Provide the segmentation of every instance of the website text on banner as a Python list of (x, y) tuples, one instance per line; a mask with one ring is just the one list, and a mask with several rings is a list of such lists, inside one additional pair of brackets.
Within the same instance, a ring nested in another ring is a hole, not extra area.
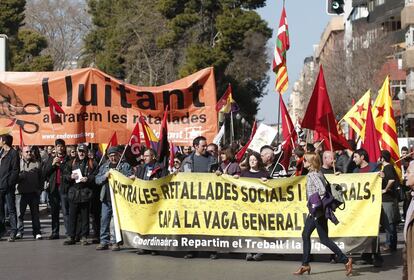
[[(128, 246), (145, 249), (160, 250), (186, 250), (237, 252), (302, 253), (302, 244), (301, 235), (307, 213), (305, 184), (306, 180), (305, 176), (280, 179), (274, 179), (264, 183), (257, 179), (245, 178), (236, 179), (228, 175), (218, 176), (214, 174), (181, 173), (152, 181), (131, 180), (116, 171), (111, 171), (110, 184), (114, 190), (115, 198), (114, 206), (118, 216), (124, 243)], [(340, 222), (337, 226), (329, 222), (329, 234), (339, 246), (348, 252), (370, 251), (372, 238), (378, 237), (379, 218), (381, 207), (381, 180), (377, 174), (365, 173), (357, 177), (351, 174), (327, 177), (330, 182), (340, 184), (345, 188), (346, 209), (335, 213)], [(322, 246), (315, 237), (312, 241), (313, 253), (331, 253), (328, 249)]]
[[(187, 77), (163, 86), (155, 87), (142, 87), (124, 83), (96, 69), (88, 68), (75, 70), (50, 72), (0, 72), (0, 82), (5, 84), (14, 91), (14, 97), (6, 99), (16, 101), (9, 105), (19, 110), (18, 119), (30, 128), (29, 124), (37, 129), (28, 129), (24, 137), (26, 144), (53, 144), (56, 138), (62, 138), (69, 144), (84, 142), (101, 143), (106, 143), (113, 133), (117, 131), (119, 143), (127, 143), (132, 130), (142, 114), (152, 129), (158, 133), (164, 110), (168, 104), (171, 111), (168, 118), (169, 135), (168, 139), (177, 145), (191, 145), (192, 141), (196, 136), (203, 135), (211, 142), (217, 133), (217, 116), (215, 111), (216, 97), (216, 91), (213, 68), (207, 68)], [(48, 105), (48, 96), (53, 97), (61, 106), (65, 113), (62, 117), (62, 125), (51, 125)], [(15, 116), (0, 113), (0, 127), (6, 127)], [(16, 126), (13, 132), (16, 138), (19, 130)], [(35, 107), (37, 111), (33, 111), (31, 107)], [(5, 94), (1, 92), (0, 99)]]

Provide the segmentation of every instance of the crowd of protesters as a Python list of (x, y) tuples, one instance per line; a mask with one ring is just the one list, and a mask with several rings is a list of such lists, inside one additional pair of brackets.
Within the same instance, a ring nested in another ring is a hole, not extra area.
[[(256, 178), (263, 181), (278, 177), (307, 175), (307, 198), (313, 195), (322, 200), (325, 195), (327, 182), (323, 174), (377, 172), (382, 178), (382, 205), (380, 224), (387, 234), (382, 247), (376, 241), (372, 244), (374, 253), (363, 253), (360, 261), (377, 266), (382, 266), (381, 252), (393, 252), (397, 250), (397, 225), (407, 217), (405, 234), (411, 234), (410, 222), (413, 218), (413, 206), (410, 186), (414, 184), (411, 157), (407, 146), (401, 149), (402, 172), (407, 174), (407, 180), (400, 181), (392, 161), (390, 151), (383, 150), (379, 159), (370, 159), (367, 152), (362, 149), (346, 150), (333, 152), (325, 150), (322, 140), (312, 144), (301, 141), (293, 151), (288, 170), (280, 163), (283, 156), (276, 146), (266, 145), (261, 148), (260, 153), (249, 151), (240, 163), (236, 161), (235, 155), (239, 147), (235, 145), (220, 147), (214, 144), (209, 144), (203, 136), (195, 137), (192, 147), (186, 146), (175, 153), (172, 166), (165, 166), (157, 161), (157, 152), (150, 148), (144, 150), (137, 166), (130, 166), (121, 156), (123, 147), (110, 147), (102, 160), (97, 150), (92, 145), (80, 144), (76, 146), (66, 146), (63, 139), (56, 140), (54, 146), (25, 146), (21, 148), (13, 146), (13, 138), (9, 135), (0, 135), (0, 237), (7, 233), (6, 223), (10, 227), (8, 233), (8, 242), (14, 242), (25, 234), (24, 219), (27, 206), (29, 205), (32, 223), (32, 234), (35, 239), (43, 239), (39, 215), (39, 203), (47, 203), (50, 208), (52, 224), (48, 239), (58, 239), (65, 235), (64, 245), (97, 243), (96, 250), (120, 250), (120, 245), (115, 240), (112, 219), (112, 205), (108, 180), (110, 169), (116, 169), (131, 179), (154, 180), (165, 176), (170, 173), (189, 172), (227, 174), (236, 178), (243, 177)], [(326, 217), (313, 217), (310, 212), (303, 231), (304, 252), (302, 265), (295, 274), (310, 273), (310, 235), (316, 229), (322, 243), (336, 253), (336, 257), (332, 256), (332, 261), (344, 262), (347, 276), (352, 272), (352, 262), (328, 237)], [(264, 254), (248, 253), (246, 257), (247, 261), (261, 261)], [(185, 258), (195, 258), (198, 252), (186, 252)], [(154, 251), (138, 250), (138, 254), (159, 253)], [(60, 228), (60, 213), (63, 217), (63, 233)], [(399, 205), (402, 201), (403, 215), (400, 215)], [(214, 252), (210, 256), (213, 260), (219, 256)], [(408, 263), (408, 274), (413, 270)]]

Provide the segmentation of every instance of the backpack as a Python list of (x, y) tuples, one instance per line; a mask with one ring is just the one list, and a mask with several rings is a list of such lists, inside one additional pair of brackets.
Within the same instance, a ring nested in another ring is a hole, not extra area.
[[(345, 209), (345, 200), (343, 194), (343, 189), (341, 185), (336, 183), (332, 184), (326, 179), (325, 175), (323, 175), (324, 178), (326, 182), (326, 192), (328, 192), (330, 196), (334, 197), (333, 198), (332, 209), (334, 212), (336, 209), (343, 210)], [(339, 207), (343, 204), (342, 208)]]

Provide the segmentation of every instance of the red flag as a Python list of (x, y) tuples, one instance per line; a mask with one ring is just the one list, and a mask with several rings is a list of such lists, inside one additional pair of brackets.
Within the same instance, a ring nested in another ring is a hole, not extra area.
[(364, 141), (361, 146), (361, 148), (365, 149), (367, 151), (370, 161), (374, 162), (381, 156), (381, 152), (379, 144), (379, 140), (380, 138), (376, 129), (372, 114), (372, 110), (371, 105), (369, 102), (368, 108), (366, 124)]
[(128, 163), (132, 166), (137, 166), (140, 162), (141, 148), (140, 131), (139, 126), (140, 122), (137, 122), (133, 130), (129, 139), (128, 145), (125, 150), (125, 158)]
[(169, 165), (170, 170), (172, 170), (172, 169), (174, 165), (174, 160), (175, 156), (174, 149), (174, 145), (172, 141), (170, 141), (170, 145), (169, 148), (170, 150)]
[(252, 131), (248, 141), (237, 153), (235, 157), (238, 163), (239, 162), (240, 162), (247, 150), (256, 132), (257, 128), (257, 124), (256, 119), (253, 124)]
[(51, 123), (62, 123), (61, 114), (65, 114), (65, 113), (58, 103), (52, 98), (53, 97), (48, 96), (48, 100), (49, 106), (50, 111)]
[(290, 163), (290, 159), (292, 155), (292, 151), (295, 146), (294, 144), (297, 140), (297, 133), (292, 122), (289, 114), (287, 109), (285, 105), (281, 94), (279, 94), (279, 101), (282, 119), (282, 132), (283, 138), (285, 142), (282, 147), (283, 154), (280, 163), (285, 169), (287, 173)]
[(111, 138), (108, 143), (108, 145), (105, 152), (111, 147), (114, 146), (118, 146), (118, 143), (116, 131), (115, 131), (111, 137)]
[(19, 126), (19, 130), (20, 142), (20, 147), (22, 150), (25, 145), (23, 139), (23, 130), (21, 126)]
[(167, 158), (168, 158), (170, 154), (168, 138), (168, 125), (167, 120), (168, 110), (168, 106), (167, 106), (164, 112), (163, 120), (162, 121), (160, 130), (160, 134), (157, 154), (158, 152), (158, 161), (162, 163), (167, 163)]
[(341, 149), (350, 148), (350, 147), (345, 138), (337, 132), (337, 123), (335, 117), (329, 98), (324, 77), (322, 65), (320, 67), (319, 74), (303, 120), (301, 124), (302, 128), (306, 128), (314, 130), (320, 134), (325, 140), (327, 148), (331, 150), (329, 135), (332, 140), (333, 149)]
[(294, 126), (292, 122), (289, 114), (284, 102), (281, 94), (279, 94), (279, 98), (281, 114), (282, 118), (282, 131), (283, 139), (287, 142), (291, 142), (291, 146), (294, 147), (294, 143), (293, 145), (292, 142), (295, 143), (297, 140), (297, 133)]
[(130, 139), (128, 145), (141, 144), (140, 134), (139, 123), (140, 122), (137, 122), (134, 128), (130, 137)]

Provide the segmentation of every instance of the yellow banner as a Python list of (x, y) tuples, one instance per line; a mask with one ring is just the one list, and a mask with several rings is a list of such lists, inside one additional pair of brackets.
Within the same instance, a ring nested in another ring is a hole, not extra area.
[[(241, 237), (264, 240), (268, 238), (282, 240), (293, 239), (300, 242), (305, 219), (308, 213), (306, 191), (306, 176), (270, 180), (264, 183), (258, 179), (248, 178), (236, 179), (228, 175), (218, 176), (214, 174), (181, 173), (153, 181), (131, 180), (116, 171), (111, 171), (110, 184), (114, 191), (115, 197), (114, 206), (119, 219), (119, 225), (124, 237), (132, 239), (126, 243), (135, 247), (154, 248), (144, 242), (145, 237), (175, 238), (180, 245), (180, 236), (195, 236), (208, 239), (215, 237), (230, 240)], [(337, 226), (329, 222), (329, 236), (335, 238), (347, 238), (374, 237), (378, 235), (379, 220), (381, 208), (381, 179), (373, 172), (363, 174), (346, 174), (337, 176), (327, 175), (329, 182), (340, 184), (346, 191), (344, 195), (346, 201), (344, 210), (337, 210), (335, 214), (340, 222)], [(200, 249), (213, 250), (210, 245)], [(284, 248), (286, 252), (293, 248)], [(231, 251), (236, 248), (226, 248)], [(175, 250), (183, 249), (179, 246)]]

